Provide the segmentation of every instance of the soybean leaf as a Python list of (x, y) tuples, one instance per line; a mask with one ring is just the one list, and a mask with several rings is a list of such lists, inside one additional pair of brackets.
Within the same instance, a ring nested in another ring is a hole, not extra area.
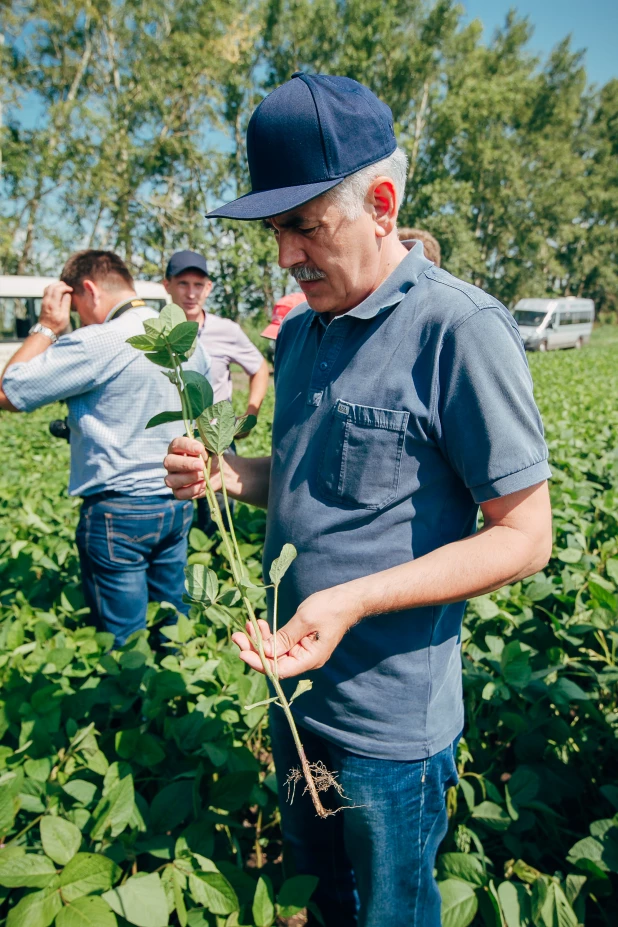
[(207, 872), (199, 871), (190, 876), (190, 883), (191, 893), (197, 903), (203, 905), (212, 913), (216, 915), (227, 915), (238, 911), (240, 907), (237, 895), (229, 881), (218, 871)]
[(185, 320), (174, 327), (166, 336), (166, 341), (176, 354), (186, 354), (191, 348), (196, 338), (199, 326), (197, 322)]
[(211, 384), (206, 377), (195, 371), (188, 371), (182, 370), (182, 377), (191, 406), (192, 418), (196, 420), (202, 412), (213, 404), (213, 392)]
[(189, 815), (193, 806), (192, 791), (186, 780), (179, 780), (170, 784), (159, 791), (152, 802), (150, 810), (150, 826), (153, 833), (165, 833), (171, 830), (184, 821)]
[(133, 814), (134, 806), (134, 792), (133, 779), (131, 775), (127, 775), (112, 786), (107, 794), (101, 800), (93, 812), (94, 823), (91, 833), (92, 839), (101, 839), (108, 830), (112, 837), (118, 836), (128, 824)]
[(142, 351), (151, 351), (155, 350), (160, 346), (158, 337), (153, 334), (146, 333), (129, 337), (126, 342), (135, 348)]
[(271, 581), (277, 586), (281, 581), (287, 570), (297, 556), (297, 551), (293, 544), (285, 543), (279, 556), (271, 564), (269, 572)]
[(287, 879), (283, 884), (278, 894), (277, 899), (279, 907), (279, 914), (284, 917), (292, 917), (306, 907), (318, 884), (318, 878), (310, 875), (299, 875)]
[[(172, 303), (165, 306), (161, 311), (158, 318), (159, 323), (161, 327), (160, 329), (163, 334), (167, 335), (176, 327), (187, 322), (186, 317), (183, 309), (176, 304)], [(197, 323), (191, 323), (193, 324), (197, 326)]]
[(532, 916), (534, 924), (558, 925), (558, 927), (578, 927), (578, 919), (559, 884), (545, 877), (536, 881), (532, 887)]
[(483, 886), (487, 884), (488, 878), (483, 864), (477, 857), (470, 854), (458, 852), (442, 853), (437, 862), (438, 880), (458, 879), (476, 886)]
[(35, 888), (44, 888), (56, 874), (56, 868), (46, 856), (35, 854), (28, 854), (18, 857), (0, 858), (0, 884), (8, 888), (24, 887)]
[(61, 873), (59, 883), (64, 901), (68, 903), (86, 895), (109, 890), (122, 872), (115, 862), (108, 857), (101, 854), (87, 853), (79, 853), (69, 862)]
[(442, 927), (467, 927), (475, 917), (478, 907), (478, 901), (473, 887), (467, 883), (456, 879), (449, 879), (438, 884), (442, 900)]
[(277, 701), (277, 696), (262, 700), (249, 705), (243, 706), (243, 709), (248, 712), (258, 707), (264, 706), (273, 702)]
[(90, 895), (78, 899), (62, 908), (56, 919), (56, 927), (117, 927), (116, 917), (105, 900), (98, 896)]
[(236, 425), (234, 434), (236, 436), (240, 434), (245, 434), (252, 430), (257, 425), (257, 416), (250, 414), (238, 418), (236, 421)]
[(223, 454), (233, 442), (235, 431), (236, 420), (231, 403), (227, 401), (222, 401), (207, 408), (197, 419), (198, 430), (206, 446), (212, 453)]
[(167, 899), (158, 873), (152, 873), (141, 876), (133, 876), (120, 886), (104, 893), (103, 898), (109, 905), (115, 913), (137, 927), (167, 927), (169, 920)]
[(73, 858), (79, 849), (82, 837), (79, 828), (72, 823), (64, 819), (47, 814), (40, 822), (41, 839), (44, 851), (57, 864), (64, 866)]
[(505, 881), (498, 886), (497, 892), (504, 918), (506, 922), (506, 927), (527, 927), (530, 923), (530, 897), (524, 886), (520, 883)]
[(196, 563), (185, 567), (185, 586), (189, 595), (193, 600), (205, 603), (213, 604), (217, 599), (219, 588), (219, 582), (216, 574), (201, 563)]
[(147, 429), (155, 427), (162, 424), (166, 424), (171, 422), (182, 421), (184, 417), (182, 411), (167, 411), (159, 413), (151, 418), (147, 423), (145, 427)]
[(20, 900), (9, 912), (6, 922), (6, 927), (49, 927), (62, 907), (62, 901), (57, 890), (58, 884), (57, 878), (44, 889), (27, 895)]
[(480, 821), (493, 830), (502, 831), (506, 830), (510, 826), (511, 820), (507, 813), (501, 807), (495, 803), (490, 801), (484, 801), (475, 807), (472, 813), (472, 817)]
[(298, 697), (311, 689), (313, 684), (311, 680), (305, 679), (299, 681), (296, 687), (292, 696), (289, 700), (290, 704)]
[(252, 906), (252, 911), (254, 920), (257, 927), (271, 927), (275, 918), (274, 895), (272, 884), (270, 880), (267, 876), (262, 875), (259, 879), (256, 888)]
[[(149, 360), (155, 364), (170, 369), (174, 369), (175, 365), (168, 349), (166, 348), (160, 348), (145, 354)], [(179, 355), (179, 359), (183, 361), (187, 359), (184, 355)]]

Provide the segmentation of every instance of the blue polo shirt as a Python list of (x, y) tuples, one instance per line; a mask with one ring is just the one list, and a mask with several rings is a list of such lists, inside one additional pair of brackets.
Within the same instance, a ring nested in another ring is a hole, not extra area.
[[(417, 242), (387, 280), (359, 306), (328, 323), (304, 303), (288, 315), (277, 338), (272, 468), (264, 562), (265, 572), (286, 541), (294, 544), (299, 552), (280, 587), (279, 627), (292, 617), (300, 603), (314, 592), (410, 561), (475, 532), (478, 504), (538, 484), (550, 476), (544, 437), (522, 341), (510, 312), (493, 297), (433, 266)], [(314, 688), (293, 703), (298, 722), (351, 752), (375, 758), (413, 760), (431, 756), (450, 744), (463, 727), (460, 639), (464, 602), (418, 608), (366, 618), (347, 633), (324, 667), (310, 674)], [(287, 680), (291, 692), (298, 680)]]

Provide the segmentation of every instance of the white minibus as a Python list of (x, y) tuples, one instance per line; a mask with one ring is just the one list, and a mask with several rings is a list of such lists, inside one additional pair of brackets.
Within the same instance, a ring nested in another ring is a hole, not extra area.
[[(30, 328), (39, 318), (43, 293), (46, 286), (53, 282), (55, 278), (22, 276), (0, 275), (0, 372), (27, 335)], [(148, 281), (135, 281), (136, 293), (149, 305), (160, 310), (170, 299), (162, 284)]]
[(528, 298), (519, 300), (512, 311), (526, 348), (530, 350), (545, 351), (570, 347), (578, 349), (589, 342), (594, 320), (594, 304), (593, 300), (574, 297), (551, 298)]

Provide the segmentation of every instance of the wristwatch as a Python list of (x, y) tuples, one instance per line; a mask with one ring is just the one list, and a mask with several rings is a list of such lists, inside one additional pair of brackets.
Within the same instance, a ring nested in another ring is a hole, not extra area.
[(35, 323), (30, 329), (28, 335), (39, 333), (43, 334), (51, 340), (52, 344), (57, 342), (58, 338), (56, 334), (49, 328), (45, 326), (40, 323)]

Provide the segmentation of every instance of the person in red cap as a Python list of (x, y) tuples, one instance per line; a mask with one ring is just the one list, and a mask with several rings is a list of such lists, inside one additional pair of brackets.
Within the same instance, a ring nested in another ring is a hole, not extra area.
[(306, 301), (305, 295), (301, 292), (296, 292), (284, 296), (274, 304), (271, 321), (261, 333), (261, 336), (276, 341), (282, 322), (291, 310), (298, 305)]

